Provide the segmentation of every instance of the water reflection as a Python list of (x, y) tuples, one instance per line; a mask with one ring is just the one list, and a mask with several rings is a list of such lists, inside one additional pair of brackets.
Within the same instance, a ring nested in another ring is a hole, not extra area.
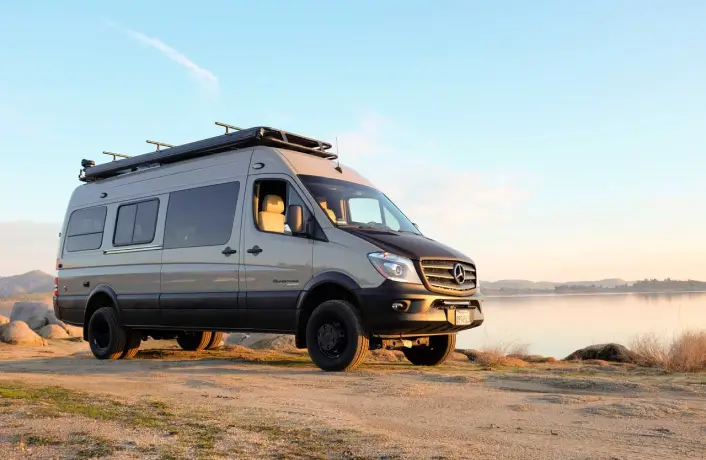
[(685, 292), (681, 293), (637, 293), (542, 295), (523, 297), (486, 297), (484, 310), (486, 321), (481, 327), (460, 334), (458, 338), (458, 348), (478, 348), (488, 345), (513, 342), (529, 344), (531, 352), (563, 358), (574, 350), (594, 343), (613, 342), (628, 344), (635, 335), (650, 332), (669, 338), (681, 330), (695, 328), (706, 329), (706, 293)]

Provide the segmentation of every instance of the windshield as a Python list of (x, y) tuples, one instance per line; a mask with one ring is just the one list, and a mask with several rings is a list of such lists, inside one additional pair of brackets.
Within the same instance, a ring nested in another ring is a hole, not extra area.
[(412, 223), (382, 192), (374, 188), (343, 180), (307, 175), (298, 175), (300, 179), (333, 223), (340, 227), (354, 227), (373, 228), (420, 234), (419, 230)]

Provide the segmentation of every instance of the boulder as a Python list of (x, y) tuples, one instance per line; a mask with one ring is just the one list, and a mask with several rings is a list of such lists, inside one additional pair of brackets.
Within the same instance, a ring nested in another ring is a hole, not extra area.
[(49, 324), (42, 327), (39, 331), (39, 335), (44, 338), (51, 339), (67, 339), (70, 337), (65, 329), (55, 324)]
[(249, 336), (249, 334), (241, 333), (231, 333), (225, 335), (223, 339), (226, 345), (241, 345)]
[(59, 326), (63, 328), (66, 328), (66, 324), (60, 320), (56, 318), (53, 309), (48, 311), (46, 315), (48, 325), (49, 324), (54, 324)]
[(575, 351), (564, 359), (567, 360), (599, 360), (611, 362), (632, 363), (637, 363), (639, 359), (638, 355), (624, 346), (616, 343), (602, 344), (592, 345)]
[(231, 333), (224, 337), (224, 342), (226, 346), (241, 346), (253, 349), (264, 350), (278, 350), (282, 351), (294, 349), (294, 335), (286, 335), (262, 333), (254, 333), (250, 334), (240, 333)]
[(31, 317), (26, 321), (31, 330), (37, 331), (42, 328), (48, 324), (47, 316), (43, 315), (35, 315)]
[(0, 315), (0, 325), (8, 324), (10, 321), (10, 319), (2, 315)]
[(22, 321), (26, 322), (31, 318), (35, 316), (46, 316), (48, 311), (52, 311), (51, 307), (45, 303), (41, 302), (23, 301), (19, 301), (14, 303), (10, 318), (11, 321)]
[(69, 337), (74, 338), (83, 338), (83, 328), (69, 325), (65, 323), (64, 328), (69, 336)]
[(44, 340), (32, 330), (29, 327), (24, 321), (11, 321), (8, 325), (4, 326), (2, 335), (0, 338), (3, 342), (13, 345), (42, 346), (44, 345)]
[(250, 348), (258, 350), (269, 350), (288, 351), (292, 351), (296, 349), (294, 335), (259, 334), (258, 334), (257, 335), (265, 336), (247, 346)]

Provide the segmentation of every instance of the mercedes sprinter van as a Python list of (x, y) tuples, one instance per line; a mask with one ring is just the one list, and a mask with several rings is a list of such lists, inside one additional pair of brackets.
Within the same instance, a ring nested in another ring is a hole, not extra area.
[(399, 349), (415, 365), (432, 366), (443, 362), (455, 348), (457, 333), (483, 324), (482, 300), (473, 259), (424, 235), (386, 195), (353, 169), (339, 165), (329, 143), (267, 127), (253, 127), (178, 146), (171, 146), (138, 156), (120, 158), (103, 164), (83, 159), (79, 185), (70, 197), (61, 233), (53, 302), (56, 316), (67, 323), (81, 327), (96, 359), (133, 358), (144, 339), (175, 339), (184, 350), (212, 349), (220, 344), (223, 334), (230, 331), (293, 334), (297, 348), (306, 348), (315, 365), (326, 371), (350, 370), (362, 362), (370, 349)]

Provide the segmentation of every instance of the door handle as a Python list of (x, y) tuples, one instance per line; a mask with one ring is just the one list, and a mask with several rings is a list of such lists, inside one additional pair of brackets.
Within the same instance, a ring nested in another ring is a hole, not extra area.
[(227, 256), (237, 253), (238, 252), (234, 249), (229, 248), (231, 247), (225, 247), (227, 248), (223, 249), (222, 254), (226, 255)]
[(252, 248), (247, 250), (248, 253), (256, 255), (262, 252), (263, 250), (258, 246), (256, 245)]

